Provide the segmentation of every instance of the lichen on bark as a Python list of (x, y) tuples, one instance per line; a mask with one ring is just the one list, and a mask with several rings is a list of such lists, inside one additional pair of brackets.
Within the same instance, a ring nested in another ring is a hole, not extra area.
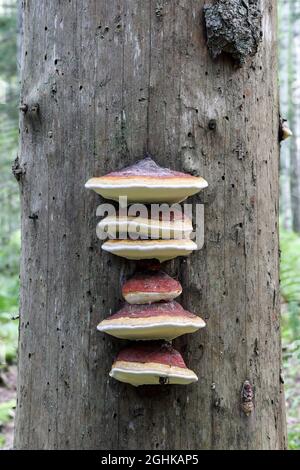
[(207, 43), (211, 56), (215, 58), (224, 52), (230, 54), (238, 65), (242, 65), (246, 60), (247, 57), (255, 55), (262, 37), (262, 16), (260, 8), (260, 0), (217, 0), (217, 4), (204, 6), (204, 12), (207, 35)]

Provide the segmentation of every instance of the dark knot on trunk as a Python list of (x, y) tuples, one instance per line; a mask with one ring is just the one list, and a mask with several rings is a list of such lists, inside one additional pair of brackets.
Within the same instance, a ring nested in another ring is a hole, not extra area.
[(242, 386), (241, 397), (241, 406), (242, 410), (246, 416), (250, 416), (254, 409), (254, 402), (253, 404), (254, 396), (254, 392), (253, 388), (251, 384), (247, 379)]
[(26, 172), (25, 168), (21, 166), (19, 161), (19, 157), (17, 156), (12, 166), (12, 172), (17, 181), (20, 182), (22, 178), (25, 174)]

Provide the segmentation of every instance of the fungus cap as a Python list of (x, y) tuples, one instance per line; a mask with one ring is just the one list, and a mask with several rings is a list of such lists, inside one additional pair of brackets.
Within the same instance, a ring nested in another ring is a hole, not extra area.
[(192, 370), (188, 369), (180, 353), (169, 345), (153, 344), (137, 344), (124, 349), (119, 353), (111, 368), (110, 376), (119, 381), (131, 384), (135, 386), (157, 384), (181, 384), (183, 385), (195, 382), (199, 379)]
[(282, 140), (285, 140), (294, 135), (293, 134), (293, 133), (286, 122), (283, 122), (282, 127)]
[(185, 214), (178, 210), (171, 210), (160, 212), (158, 216), (152, 214), (148, 217), (124, 215), (111, 215), (104, 218), (98, 223), (96, 231), (98, 238), (103, 239), (105, 234), (109, 234), (115, 237), (119, 234), (123, 234), (123, 238), (127, 238), (128, 234), (137, 238), (168, 239), (173, 238), (180, 239), (189, 237), (193, 230), (192, 220)]
[(197, 193), (203, 188), (209, 186), (203, 178), (161, 167), (154, 162), (149, 155), (135, 164), (118, 171), (112, 172), (104, 176), (98, 177), (94, 177), (87, 181), (85, 187), (93, 190), (105, 198), (118, 201), (120, 196), (127, 196), (128, 203), (134, 202), (145, 203), (166, 202), (171, 203), (180, 202), (192, 195)]
[(169, 341), (184, 334), (192, 333), (205, 326), (203, 319), (184, 309), (180, 304), (174, 301), (141, 305), (133, 305), (127, 304), (115, 314), (105, 319), (98, 325), (97, 329), (110, 335), (121, 339), (140, 340), (156, 340), (163, 339)]
[(154, 302), (172, 300), (177, 297), (182, 293), (182, 288), (180, 283), (176, 280), (172, 278), (167, 274), (161, 271), (158, 272), (138, 273), (133, 277), (124, 283), (122, 287), (122, 294), (125, 300), (130, 304), (145, 304)]
[(113, 254), (132, 260), (151, 259), (156, 259), (162, 262), (181, 256), (187, 256), (197, 249), (197, 245), (192, 240), (186, 239), (179, 240), (175, 239), (176, 240), (109, 240), (102, 244), (102, 249)]

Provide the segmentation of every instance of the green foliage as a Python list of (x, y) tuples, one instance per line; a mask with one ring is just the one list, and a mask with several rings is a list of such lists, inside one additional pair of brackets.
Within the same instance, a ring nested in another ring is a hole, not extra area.
[[(15, 400), (11, 400), (3, 403), (0, 403), (0, 429), (14, 418), (14, 410), (16, 406), (16, 402)], [(5, 446), (6, 440), (4, 436), (5, 435), (0, 434), (0, 449)]]
[[(12, 161), (16, 158), (18, 143), (18, 100), (19, 88), (16, 59), (17, 55), (16, 14), (16, 1), (4, 6), (1, 1), (2, 9), (0, 19), (0, 144), (0, 203), (1, 207), (0, 220), (1, 231), (0, 236), (0, 370), (16, 360), (18, 331), (18, 321), (12, 319), (18, 314), (19, 268), (20, 239), (19, 222), (19, 191), (11, 172)], [(0, 429), (13, 419), (13, 410), (16, 400), (0, 403)], [(4, 435), (0, 434), (0, 448), (4, 446), (6, 440)]]
[(15, 407), (16, 405), (16, 401), (14, 400), (10, 400), (10, 401), (2, 403), (0, 403), (0, 426), (2, 426), (11, 420), (12, 416), (12, 411)]
[(18, 98), (19, 88), (17, 68), (17, 25), (16, 2), (12, 1), (6, 3), (0, 2), (1, 9), (0, 22), (0, 112), (0, 203), (1, 207), (0, 218), (0, 347), (0, 367), (15, 360), (17, 348), (18, 322), (11, 318), (16, 316), (18, 311), (19, 267), (20, 237), (19, 227), (20, 223), (19, 210), (19, 192), (17, 184), (11, 172), (12, 161), (16, 158), (18, 143)]
[(18, 308), (19, 282), (19, 263), (20, 241), (20, 231), (18, 230), (12, 234), (5, 246), (0, 246), (0, 366), (14, 361), (16, 357), (17, 351), (18, 321), (11, 319), (17, 316)]
[(283, 338), (290, 341), (300, 338), (300, 236), (292, 232), (289, 232), (281, 228), (280, 235), (281, 257), (281, 293), (286, 306), (283, 310)]
[(17, 67), (17, 25), (16, 2), (12, 1), (4, 3), (0, 0), (1, 11), (0, 20), (0, 203), (1, 207), (0, 220), (1, 233), (0, 234), (0, 251), (13, 230), (16, 230), (19, 226), (19, 193), (17, 185), (11, 172), (11, 167), (17, 153), (18, 141), (18, 109), (19, 81)]
[(288, 438), (289, 448), (295, 450), (300, 448), (300, 370), (299, 366), (300, 360), (300, 338), (289, 344), (285, 344), (283, 348), (283, 361), (285, 385), (285, 391), (287, 411)]
[(12, 77), (16, 75), (16, 66), (15, 66), (17, 54), (17, 47), (16, 36), (17, 24), (16, 26), (17, 17), (14, 10), (11, 14), (0, 16), (0, 29), (1, 33), (0, 40), (0, 46), (1, 66), (0, 73), (3, 78), (10, 81)]
[(287, 409), (288, 439), (289, 449), (300, 449), (300, 343), (300, 236), (292, 232), (286, 231), (282, 227), (280, 233), (281, 255), (281, 291), (283, 299), (282, 319), (283, 359), (286, 401)]
[(8, 117), (14, 121), (18, 120), (18, 110), (16, 106), (19, 90), (17, 75), (17, 25), (16, 2), (11, 2), (10, 4), (2, 5), (4, 9), (0, 18), (0, 80), (2, 84), (0, 91), (2, 87), (5, 92), (5, 100), (0, 100), (7, 104), (5, 111)]

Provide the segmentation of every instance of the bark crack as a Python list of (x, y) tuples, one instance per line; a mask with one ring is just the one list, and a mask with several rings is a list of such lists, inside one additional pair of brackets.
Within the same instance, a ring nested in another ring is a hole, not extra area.
[(152, 48), (152, 0), (150, 0), (149, 5), (150, 10), (149, 13), (149, 64), (148, 85), (148, 93), (147, 114), (147, 134), (146, 151), (149, 152), (150, 150), (150, 111), (151, 89), (151, 74), (152, 70), (151, 70)]

